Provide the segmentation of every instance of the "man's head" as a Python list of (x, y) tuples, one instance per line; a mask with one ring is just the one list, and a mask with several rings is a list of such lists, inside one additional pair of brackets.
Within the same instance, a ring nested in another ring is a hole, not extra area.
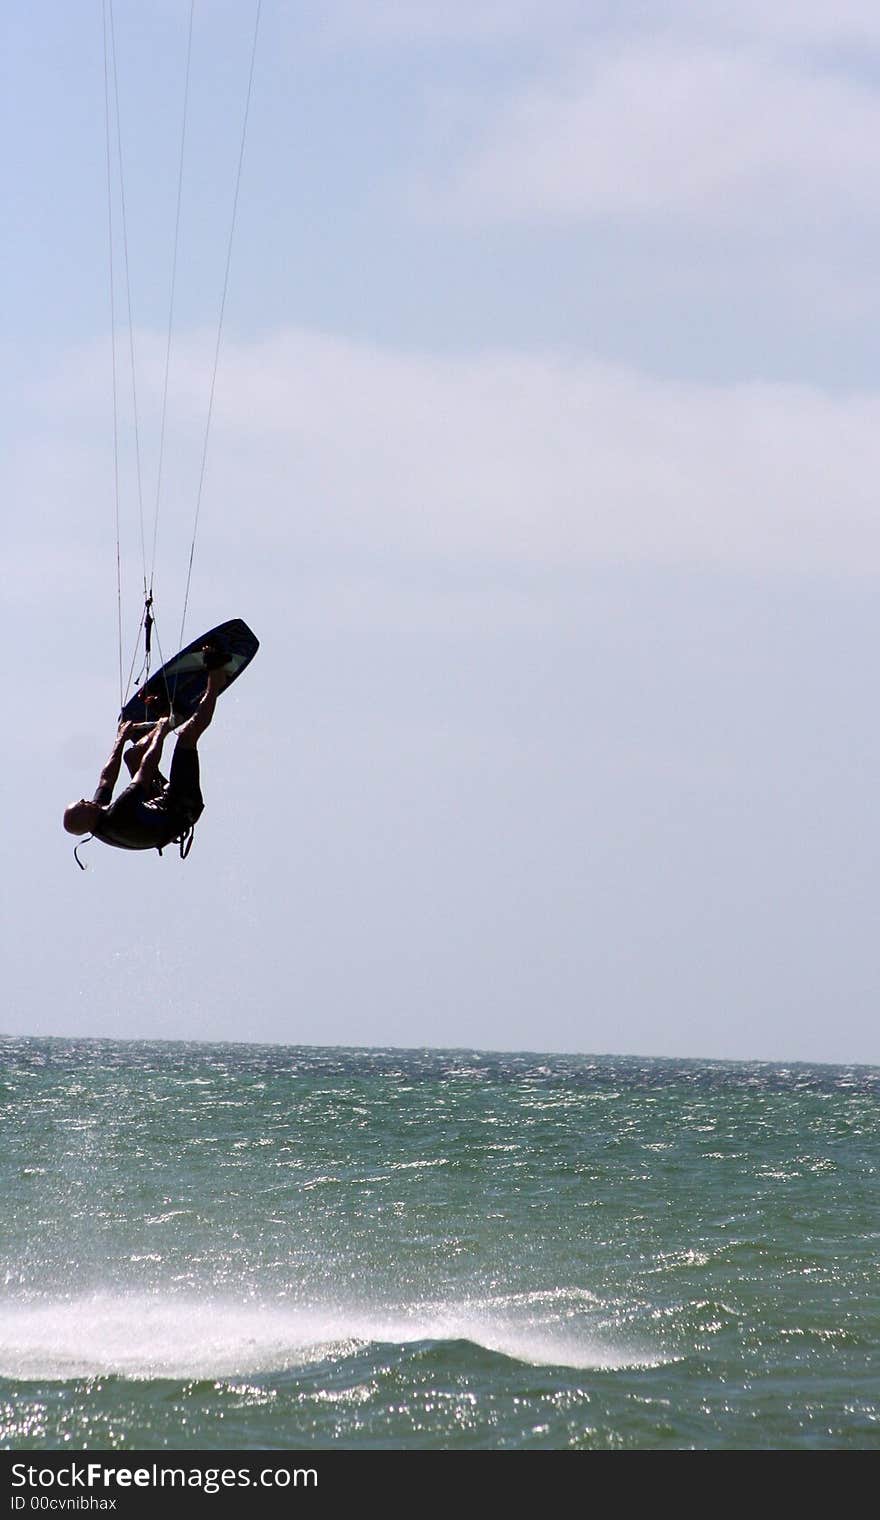
[(95, 822), (102, 811), (99, 804), (81, 798), (78, 802), (72, 803), (65, 809), (63, 817), (63, 826), (68, 833), (75, 835), (82, 835), (93, 832)]

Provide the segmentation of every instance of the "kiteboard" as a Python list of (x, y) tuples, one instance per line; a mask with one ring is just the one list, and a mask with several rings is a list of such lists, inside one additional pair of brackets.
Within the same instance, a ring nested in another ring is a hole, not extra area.
[(171, 713), (173, 729), (193, 714), (206, 690), (208, 670), (221, 666), (227, 677), (226, 685), (231, 684), (249, 664), (259, 647), (259, 641), (242, 619), (232, 619), (203, 634), (151, 675), (125, 705), (120, 713), (120, 722), (153, 723)]

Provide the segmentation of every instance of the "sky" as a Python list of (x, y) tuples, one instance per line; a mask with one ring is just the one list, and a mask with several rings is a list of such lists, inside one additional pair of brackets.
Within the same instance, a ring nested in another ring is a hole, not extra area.
[[(195, 0), (162, 470), (159, 461), (190, 0), (113, 0), (119, 126), (112, 87), (109, 180), (102, 0), (7, 0), (0, 21), (5, 203), (0, 434), (6, 711), (1, 1032), (14, 1034), (560, 1051), (795, 1062), (880, 1063), (876, 659), (879, 633), (880, 11), (861, 0), (505, 1), (263, 0), (203, 488), (199, 484), (256, 9), (248, 0)], [(119, 529), (126, 675), (143, 600), (140, 510), (156, 529), (156, 622), (165, 657), (177, 647), (196, 504), (200, 512), (184, 638), (241, 615), (262, 640), (258, 658), (222, 702), (200, 748), (206, 808), (188, 861), (86, 845), (81, 873), (60, 822), (64, 804), (92, 791), (113, 739), (119, 703), (110, 223), (116, 332)]]

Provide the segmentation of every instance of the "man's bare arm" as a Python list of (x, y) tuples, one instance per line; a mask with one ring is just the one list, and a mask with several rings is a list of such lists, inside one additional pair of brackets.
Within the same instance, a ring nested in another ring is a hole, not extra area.
[(100, 801), (105, 805), (110, 801), (119, 773), (124, 745), (132, 727), (132, 723), (124, 722), (119, 725), (114, 746), (101, 773), (95, 797), (95, 801)]

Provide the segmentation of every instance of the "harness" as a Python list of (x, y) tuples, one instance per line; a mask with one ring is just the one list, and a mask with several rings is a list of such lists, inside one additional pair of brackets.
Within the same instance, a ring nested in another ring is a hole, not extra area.
[[(186, 860), (191, 850), (194, 839), (195, 823), (190, 823), (180, 835), (170, 841), (170, 843), (178, 845), (181, 860)], [(158, 853), (161, 856), (166, 846), (157, 846)]]
[[(189, 823), (183, 831), (168, 843), (178, 845), (180, 860), (186, 860), (190, 852), (194, 841), (195, 823)], [(89, 833), (74, 846), (73, 853), (77, 864), (82, 871), (86, 871), (89, 867), (80, 860), (78, 852), (80, 847), (92, 841), (97, 836)], [(161, 857), (166, 846), (155, 846)], [(101, 840), (105, 843), (112, 843), (112, 841)]]

